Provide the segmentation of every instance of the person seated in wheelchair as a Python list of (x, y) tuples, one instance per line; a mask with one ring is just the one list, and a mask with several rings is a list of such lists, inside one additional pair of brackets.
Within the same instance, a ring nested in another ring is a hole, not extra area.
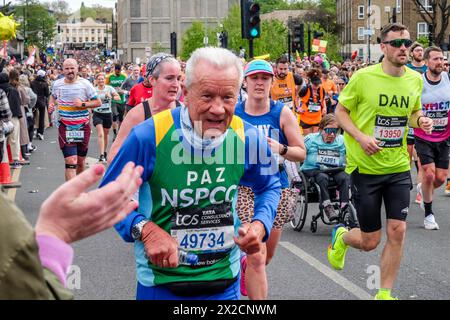
[(343, 167), (345, 166), (346, 151), (343, 137), (339, 133), (339, 128), (336, 120), (334, 114), (327, 114), (321, 121), (319, 125), (319, 132), (305, 136), (306, 158), (300, 169), (306, 177), (313, 178), (320, 188), (322, 203), (325, 213), (330, 221), (335, 221), (339, 219), (339, 214), (335, 211), (330, 198), (329, 189), (329, 181), (332, 176), (338, 187), (341, 208), (345, 210), (349, 202), (349, 194), (350, 176), (342, 170), (331, 170), (327, 173), (327, 169)]

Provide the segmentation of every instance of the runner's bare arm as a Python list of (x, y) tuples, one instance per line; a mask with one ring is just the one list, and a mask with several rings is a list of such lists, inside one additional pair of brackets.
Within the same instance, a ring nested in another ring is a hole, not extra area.
[(413, 128), (420, 128), (426, 132), (431, 133), (433, 129), (433, 120), (423, 115), (423, 114), (422, 110), (418, 110), (412, 114), (409, 120), (409, 126)]
[[(73, 103), (75, 107), (92, 108), (96, 108), (101, 106), (102, 104), (101, 100), (100, 98), (96, 98), (88, 101), (84, 101), (84, 102), (79, 99), (75, 99)], [(84, 103), (84, 107), (83, 105)]]
[(55, 106), (56, 101), (54, 97), (52, 96), (54, 95), (50, 95), (48, 107), (48, 111), (49, 113), (53, 113)]
[(107, 162), (110, 164), (113, 160), (125, 140), (128, 136), (132, 128), (145, 120), (145, 116), (144, 111), (142, 104), (140, 104), (130, 110), (126, 115), (121, 125), (117, 136), (111, 147), (110, 152), (109, 150)]
[(294, 161), (303, 161), (306, 156), (306, 151), (302, 134), (299, 126), (296, 117), (288, 107), (283, 107), (281, 114), (281, 118), (280, 120), (282, 129), (288, 141), (289, 148), (287, 152), (284, 156), (287, 160)]

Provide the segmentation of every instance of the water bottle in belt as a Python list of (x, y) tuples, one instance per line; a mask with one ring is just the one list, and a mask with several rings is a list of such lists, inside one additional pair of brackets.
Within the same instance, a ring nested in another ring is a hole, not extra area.
[(198, 257), (196, 254), (187, 252), (179, 249), (178, 252), (179, 265), (194, 265), (198, 263)]

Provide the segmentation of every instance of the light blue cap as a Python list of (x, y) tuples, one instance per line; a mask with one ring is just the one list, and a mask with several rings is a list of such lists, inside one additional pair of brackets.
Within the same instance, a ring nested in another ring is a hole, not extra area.
[(269, 74), (273, 76), (274, 74), (272, 66), (268, 62), (264, 60), (257, 59), (248, 63), (245, 68), (244, 73), (244, 77), (245, 77), (258, 73), (264, 73)]

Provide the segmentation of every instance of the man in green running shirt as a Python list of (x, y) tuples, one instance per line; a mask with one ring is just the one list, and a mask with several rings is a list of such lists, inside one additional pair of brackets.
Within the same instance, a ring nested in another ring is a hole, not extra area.
[(120, 101), (113, 101), (111, 106), (113, 114), (113, 126), (114, 138), (116, 137), (118, 129), (123, 120), (125, 112), (126, 100), (125, 102), (124, 91), (121, 87), (123, 83), (127, 80), (127, 76), (121, 72), (122, 68), (121, 64), (116, 64), (115, 67), (114, 72), (108, 76), (106, 80), (106, 84), (111, 86), (119, 93), (120, 97)]
[[(345, 131), (345, 142), (347, 150), (347, 173), (351, 174), (353, 199), (357, 210), (360, 227), (349, 231), (341, 225), (334, 226), (332, 234), (332, 243), (328, 249), (328, 260), (335, 269), (343, 269), (347, 250), (349, 246), (365, 251), (372, 251), (379, 245), (382, 233), (381, 212), (381, 205), (384, 200), (387, 219), (386, 227), (387, 239), (381, 258), (381, 288), (374, 299), (381, 300), (392, 300), (391, 291), (400, 266), (406, 230), (406, 219), (409, 207), (411, 182), (409, 157), (407, 152), (406, 135), (408, 127), (421, 128), (427, 132), (431, 132), (433, 124), (432, 120), (422, 115), (421, 100), (423, 81), (419, 73), (405, 67), (408, 61), (408, 49), (413, 43), (405, 26), (396, 23), (385, 26), (381, 33), (381, 48), (385, 57), (381, 63), (361, 70), (354, 74), (348, 85), (340, 95), (336, 113), (339, 124)], [(369, 83), (371, 90), (366, 90)]]

